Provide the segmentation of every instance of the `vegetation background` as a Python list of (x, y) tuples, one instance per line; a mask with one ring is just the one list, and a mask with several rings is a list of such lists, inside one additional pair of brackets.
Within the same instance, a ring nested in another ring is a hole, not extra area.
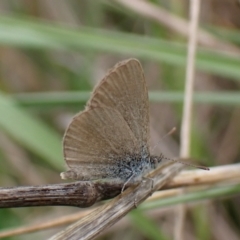
[[(151, 146), (155, 145), (169, 130), (176, 126), (178, 132), (162, 141), (155, 153), (163, 152), (168, 157), (179, 157), (179, 141), (185, 80), (187, 37), (186, 37), (189, 6), (189, 1), (166, 1), (162, 0), (136, 1), (111, 0), (84, 0), (78, 1), (54, 0), (50, 1), (2, 0), (0, 4), (0, 181), (1, 187), (50, 184), (62, 182), (58, 174), (65, 170), (61, 142), (64, 131), (74, 114), (83, 109), (93, 87), (116, 62), (132, 57), (138, 58), (142, 63), (150, 92)], [(240, 154), (240, 45), (240, 7), (239, 2), (234, 0), (226, 1), (201, 1), (200, 27), (199, 38), (206, 32), (213, 38), (205, 41), (199, 40), (199, 45), (196, 64), (197, 68), (195, 80), (195, 101), (193, 111), (193, 123), (191, 143), (191, 154), (194, 158), (202, 159), (202, 164), (209, 166), (227, 165), (239, 162)], [(217, 239), (240, 239), (240, 233), (240, 192), (238, 183), (238, 193), (213, 199), (209, 197), (204, 200), (188, 204), (185, 227), (186, 239), (200, 239), (204, 240)], [(173, 206), (145, 212), (135, 212), (101, 235), (98, 239), (172, 239), (175, 211)], [(36, 207), (16, 209), (0, 209), (0, 229), (14, 228), (25, 225), (40, 223), (82, 210), (70, 207)], [(62, 227), (6, 238), (8, 239), (44, 239), (59, 231)], [(161, 10), (168, 14), (163, 16)]]

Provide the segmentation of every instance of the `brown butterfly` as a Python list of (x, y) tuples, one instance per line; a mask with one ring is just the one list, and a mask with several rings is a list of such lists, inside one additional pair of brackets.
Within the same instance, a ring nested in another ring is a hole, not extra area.
[(75, 116), (66, 131), (63, 139), (64, 157), (67, 164), (70, 169), (60, 175), (63, 179), (68, 178), (85, 181), (98, 180), (111, 181), (124, 184), (129, 183), (135, 184), (140, 182), (143, 176), (156, 167), (161, 161), (163, 157), (150, 156), (149, 147), (149, 110), (148, 91), (145, 80), (143, 70), (139, 61), (135, 59), (131, 59), (121, 62), (114, 66), (95, 88), (90, 99), (87, 104), (85, 110)]
[(70, 169), (60, 174), (63, 179), (69, 178), (77, 180), (88, 181), (96, 180), (99, 181), (106, 181), (123, 184), (123, 190), (126, 184), (134, 184), (139, 183), (146, 174), (157, 167), (163, 159), (167, 159), (163, 155), (157, 156), (150, 155), (149, 146), (149, 108), (148, 91), (145, 80), (143, 70), (139, 61), (135, 59), (130, 59), (119, 63), (111, 69), (95, 88), (90, 99), (87, 104), (85, 110), (75, 116), (66, 131), (63, 139), (64, 157), (67, 164)]

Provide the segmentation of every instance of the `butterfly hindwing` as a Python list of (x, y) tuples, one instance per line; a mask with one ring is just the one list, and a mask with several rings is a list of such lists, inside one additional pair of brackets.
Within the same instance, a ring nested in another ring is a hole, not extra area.
[(98, 107), (83, 111), (75, 116), (67, 129), (63, 140), (65, 161), (70, 168), (76, 172), (79, 180), (91, 180), (114, 177), (114, 169), (117, 167), (118, 161), (130, 159), (126, 156), (131, 156), (139, 152), (136, 139), (131, 130), (121, 115), (117, 110), (105, 107), (106, 108)]

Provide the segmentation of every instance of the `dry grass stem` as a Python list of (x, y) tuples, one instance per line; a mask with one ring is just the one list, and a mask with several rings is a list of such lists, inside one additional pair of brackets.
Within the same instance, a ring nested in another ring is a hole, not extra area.
[(36, 223), (31, 225), (7, 230), (0, 232), (0, 238), (4, 238), (14, 236), (20, 235), (28, 233), (36, 232), (41, 230), (48, 229), (61, 226), (72, 223), (89, 214), (92, 210), (86, 210), (86, 211), (75, 213), (77, 214), (70, 214), (66, 216), (62, 217), (58, 217), (58, 218), (53, 220), (41, 222), (42, 223)]
[(185, 90), (183, 106), (183, 113), (181, 131), (181, 138), (180, 157), (189, 157), (190, 153), (191, 126), (192, 114), (193, 95), (194, 77), (195, 65), (195, 61), (197, 38), (197, 33), (199, 16), (200, 4), (199, 0), (191, 0), (190, 18), (189, 39), (188, 47), (187, 60), (186, 77), (185, 86)]
[[(200, 0), (190, 0), (190, 14), (189, 37), (187, 58), (186, 81), (185, 82), (185, 90), (183, 106), (183, 113), (181, 129), (180, 150), (180, 157), (189, 157), (190, 155), (191, 128), (192, 118), (193, 93), (195, 64), (195, 60), (197, 40), (197, 34), (199, 18), (200, 6)], [(174, 233), (174, 240), (180, 240), (184, 239), (183, 233), (184, 228), (185, 216), (185, 208), (183, 204), (177, 207), (176, 221)]]
[[(143, 0), (116, 0), (114, 1), (132, 10), (140, 15), (145, 17), (156, 21), (170, 29), (188, 38), (189, 30), (189, 23), (185, 20), (176, 16), (161, 8), (157, 5)], [(198, 33), (198, 42), (204, 46), (220, 50), (224, 50), (228, 54), (239, 57), (240, 53), (239, 48), (235, 47), (234, 45), (227, 42), (223, 41), (204, 30), (200, 29)]]

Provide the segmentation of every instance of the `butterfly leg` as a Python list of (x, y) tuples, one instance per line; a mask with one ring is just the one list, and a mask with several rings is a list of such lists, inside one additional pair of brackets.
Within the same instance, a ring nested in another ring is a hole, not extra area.
[(129, 184), (129, 181), (133, 178), (135, 174), (132, 174), (124, 184), (121, 191), (122, 194), (127, 184), (128, 182)]

